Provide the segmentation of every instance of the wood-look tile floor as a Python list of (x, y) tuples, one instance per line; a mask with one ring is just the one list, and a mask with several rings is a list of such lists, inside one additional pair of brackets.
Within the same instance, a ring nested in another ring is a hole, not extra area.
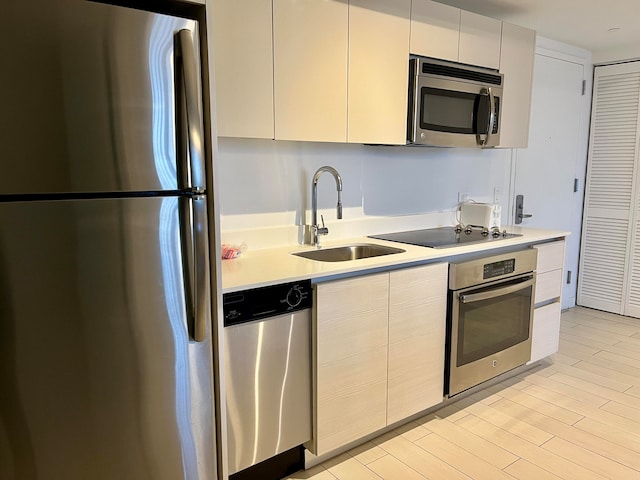
[(576, 306), (562, 314), (559, 352), (541, 365), (443, 408), (311, 469), (292, 475), (289, 479), (338, 480), (438, 480), (461, 479), (496, 480), (506, 479), (543, 480), (640, 479), (640, 320)]

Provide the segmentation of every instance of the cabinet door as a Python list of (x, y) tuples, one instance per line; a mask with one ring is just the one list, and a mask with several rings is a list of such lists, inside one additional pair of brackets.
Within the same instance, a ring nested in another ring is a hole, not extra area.
[(498, 20), (462, 10), (460, 20), (460, 37), (458, 61), (462, 63), (495, 69), (498, 69), (500, 65), (500, 54), (501, 32), (502, 22)]
[(410, 50), (412, 54), (454, 61), (458, 61), (458, 53), (461, 9), (428, 0), (413, 0), (411, 8), (411, 21)]
[(274, 139), (273, 77), (272, 30), (272, 0), (211, 0), (209, 7), (213, 9), (214, 65), (215, 74), (217, 130), (219, 136)]
[(503, 22), (502, 31), (500, 66), (500, 73), (504, 74), (503, 98), (501, 106), (500, 147), (519, 148), (526, 148), (528, 143), (535, 48), (535, 31)]
[(441, 402), (443, 398), (447, 286), (447, 264), (443, 263), (390, 272), (389, 312), (389, 350), (387, 423), (392, 424)]
[(555, 302), (548, 305), (535, 309), (534, 312), (532, 336), (532, 346), (531, 359), (529, 363), (542, 359), (558, 351), (559, 335), (561, 311), (561, 306), (560, 302)]
[(347, 64), (348, 42), (348, 2), (335, 0), (315, 1), (273, 0), (275, 136), (279, 140), (346, 142), (347, 132)]
[(411, 0), (396, 0), (392, 2), (385, 0), (349, 0), (349, 76), (348, 99), (348, 141), (353, 143), (406, 144), (409, 41)]
[(315, 414), (314, 423), (315, 455), (321, 455), (354, 441), (386, 426), (387, 358), (388, 336), (388, 307), (389, 273), (382, 273), (373, 275), (318, 284), (316, 288), (315, 349), (316, 372), (315, 385)]

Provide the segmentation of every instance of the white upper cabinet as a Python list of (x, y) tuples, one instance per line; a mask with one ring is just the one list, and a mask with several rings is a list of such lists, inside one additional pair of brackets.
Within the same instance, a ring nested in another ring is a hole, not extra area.
[(315, 1), (273, 0), (275, 138), (279, 140), (291, 140), (347, 142), (347, 71), (349, 7), (347, 2), (335, 0)]
[(522, 27), (503, 22), (502, 31), (501, 54), (499, 70), (505, 77), (501, 110), (501, 122), (500, 147), (519, 148), (526, 148), (528, 144), (535, 49), (535, 31)]
[(348, 142), (357, 143), (406, 144), (406, 128), (409, 44), (411, 0), (396, 0), (392, 2), (385, 0), (349, 0), (348, 111)]
[(496, 69), (500, 67), (500, 50), (502, 22), (498, 20), (462, 10), (461, 12), (460, 27), (460, 37), (458, 61), (462, 63)]
[(502, 106), (501, 147), (527, 147), (535, 32), (509, 24), (498, 21), (429, 0), (329, 0), (317, 1), (281, 0), (210, 0), (207, 6), (212, 14), (217, 127), (219, 136), (325, 142), (405, 145), (406, 139), (408, 56), (413, 54), (497, 69), (506, 75)]
[(501, 21), (469, 12), (428, 0), (412, 0), (410, 49), (412, 54), (459, 62), (472, 65), (495, 69), (499, 69), (500, 59)]
[(413, 0), (411, 12), (411, 27), (410, 50), (412, 54), (454, 61), (458, 61), (458, 55), (461, 9), (428, 0)]
[(219, 136), (274, 139), (273, 77), (272, 32), (272, 0), (209, 0), (209, 8), (213, 9), (214, 68), (215, 72), (217, 129)]

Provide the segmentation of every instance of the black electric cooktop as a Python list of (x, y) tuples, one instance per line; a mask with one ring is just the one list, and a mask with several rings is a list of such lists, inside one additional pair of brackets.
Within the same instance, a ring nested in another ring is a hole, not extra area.
[(522, 236), (519, 234), (515, 234), (497, 231), (493, 232), (484, 231), (480, 229), (460, 229), (456, 227), (442, 227), (438, 228), (434, 228), (401, 232), (368, 236), (372, 238), (420, 246), (436, 248), (446, 248), (469, 244), (492, 242), (515, 237)]

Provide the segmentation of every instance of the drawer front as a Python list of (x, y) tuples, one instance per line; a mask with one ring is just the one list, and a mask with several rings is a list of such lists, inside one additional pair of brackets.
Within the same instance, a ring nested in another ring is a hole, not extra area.
[(562, 291), (562, 269), (550, 271), (544, 273), (538, 274), (536, 280), (535, 299), (534, 303), (535, 305), (548, 300), (561, 297)]
[(555, 353), (558, 351), (560, 321), (561, 313), (561, 306), (559, 302), (555, 302), (540, 308), (535, 308), (534, 313), (532, 339), (532, 346), (531, 359), (529, 363), (539, 360)]
[(564, 262), (564, 252), (565, 244), (564, 240), (558, 241), (533, 246), (538, 250), (537, 269), (538, 274), (547, 272), (547, 271), (559, 269), (563, 268)]

